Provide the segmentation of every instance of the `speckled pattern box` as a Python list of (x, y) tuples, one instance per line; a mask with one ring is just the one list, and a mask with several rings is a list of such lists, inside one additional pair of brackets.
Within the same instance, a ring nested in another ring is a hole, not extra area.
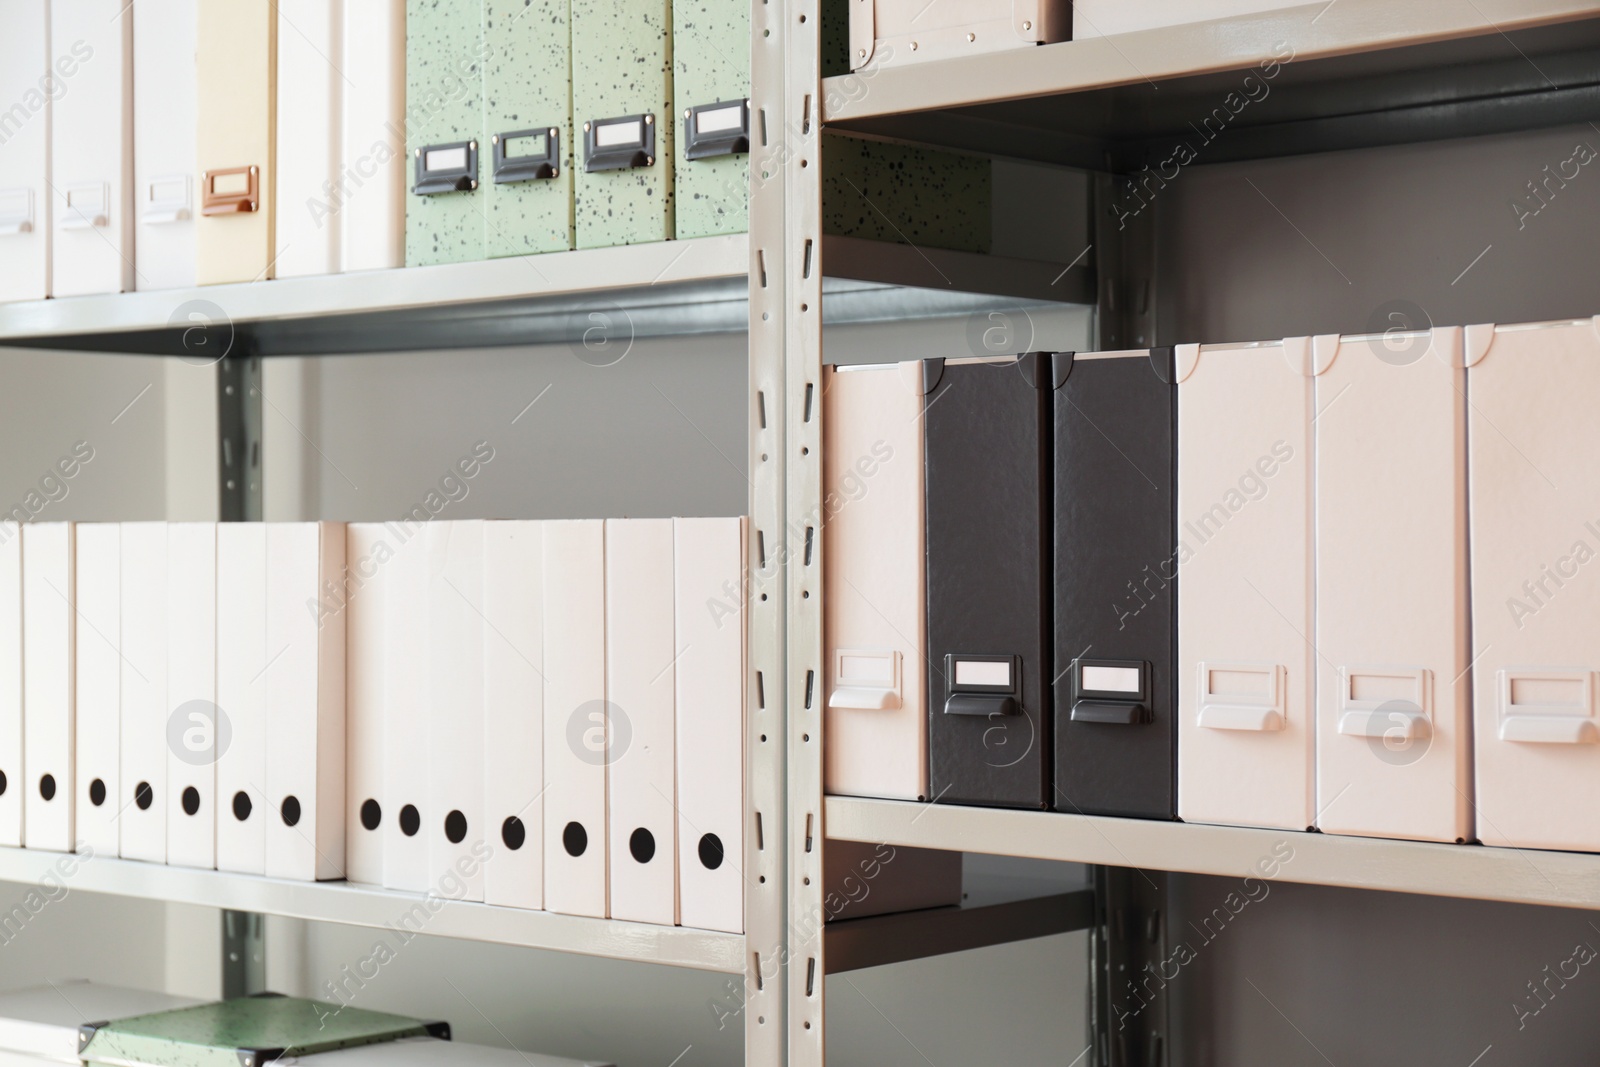
[(822, 144), (823, 168), (823, 220), (825, 233), (961, 251), (989, 252), (991, 237), (992, 169), (990, 159), (824, 133)]
[(408, 189), (406, 215), (406, 265), (413, 266), (477, 260), (485, 257), (485, 224), (482, 188), (485, 153), (479, 150), (473, 188), (423, 194), (415, 192), (418, 152), (480, 139), (483, 116), (482, 96), (483, 66), (488, 53), (483, 35), (483, 0), (407, 0), (406, 59), (407, 96), (405, 117), (408, 153)]
[[(673, 91), (679, 127), (675, 150), (675, 191), (676, 235), (680, 239), (748, 231), (748, 138), (741, 152), (687, 159), (693, 110), (725, 102), (746, 102), (750, 94), (750, 0), (673, 0)], [(729, 113), (717, 107), (701, 117), (700, 128), (709, 126), (704, 119)], [(749, 129), (748, 107), (741, 112), (746, 133)]]
[(489, 51), (484, 74), (484, 134), (488, 139), (487, 157), (483, 160), (487, 251), (492, 257), (571, 249), (574, 238), (572, 198), (574, 147), (572, 134), (569, 0), (484, 0), (485, 39)]
[(423, 1035), (449, 1036), (448, 1026), (344, 1005), (267, 994), (130, 1017), (107, 1023), (88, 1023), (80, 1030), (80, 1057), (89, 1064), (151, 1065), (155, 1067), (263, 1067), (278, 1059)]
[(580, 145), (575, 176), (575, 202), (578, 248), (591, 248), (665, 240), (674, 237), (673, 164), (674, 134), (671, 55), (670, 0), (572, 0), (573, 107), (576, 139), (584, 139), (586, 125), (640, 115), (646, 138), (653, 141), (652, 153), (638, 152), (630, 165), (600, 171)]

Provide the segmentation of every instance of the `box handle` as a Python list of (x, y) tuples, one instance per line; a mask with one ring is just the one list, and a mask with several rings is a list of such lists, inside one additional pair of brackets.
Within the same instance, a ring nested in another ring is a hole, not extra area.
[(62, 230), (82, 230), (107, 227), (109, 223), (109, 184), (105, 182), (83, 182), (67, 185), (64, 190), (65, 207), (61, 219)]
[(892, 649), (841, 649), (835, 650), (833, 658), (833, 675), (834, 687), (828, 698), (828, 707), (836, 709), (867, 710), (892, 710), (902, 707), (900, 652)]
[(1198, 727), (1209, 729), (1257, 732), (1272, 732), (1284, 730), (1284, 717), (1274, 708), (1255, 705), (1233, 705), (1209, 704), (1201, 708), (1198, 718)]
[(152, 177), (145, 185), (145, 205), (140, 219), (147, 224), (165, 224), (187, 220), (190, 216), (191, 199), (190, 194), (190, 177), (187, 173)]
[[(560, 152), (560, 132), (557, 126), (508, 132), (492, 135), (493, 158), (492, 169), (493, 181), (497, 184), (556, 178), (559, 174)], [(532, 151), (519, 151), (532, 142)], [(519, 149), (518, 155), (509, 155), (513, 148)]]
[(1151, 702), (1150, 666), (1147, 661), (1079, 658), (1073, 662), (1069, 670), (1073, 695), (1069, 721), (1113, 725), (1141, 725), (1153, 721)]
[(1497, 693), (1500, 706), (1499, 739), (1503, 741), (1548, 744), (1591, 744), (1600, 742), (1600, 728), (1595, 719), (1597, 695), (1596, 673), (1588, 670), (1518, 667), (1498, 670), (1496, 679)]
[(259, 169), (254, 165), (204, 171), (202, 179), (202, 215), (215, 216), (256, 212), (259, 208)]
[(1274, 732), (1284, 730), (1287, 716), (1286, 697), (1286, 669), (1282, 664), (1227, 661), (1203, 661), (1198, 664), (1198, 708), (1197, 724), (1199, 728), (1256, 732)]
[(1012, 695), (957, 693), (948, 697), (944, 709), (945, 714), (950, 715), (985, 717), (997, 715), (1015, 715), (1019, 713), (1019, 706)]
[(1337, 731), (1340, 735), (1406, 741), (1419, 740), (1430, 736), (1431, 726), (1428, 717), (1419, 710), (1413, 710), (1416, 705), (1404, 706), (1404, 702), (1394, 701), (1395, 706), (1370, 710), (1346, 711), (1339, 716)]
[(1113, 702), (1093, 700), (1080, 700), (1075, 702), (1071, 710), (1069, 721), (1121, 725), (1140, 725), (1150, 721), (1148, 709), (1140, 703)]
[(434, 144), (421, 147), (414, 151), (414, 184), (411, 192), (417, 195), (435, 195), (454, 192), (467, 192), (475, 190), (478, 184), (478, 143), (474, 140)]
[(592, 120), (584, 123), (585, 145), (585, 170), (590, 173), (654, 166), (656, 154), (654, 114), (639, 114), (614, 118)]
[(33, 192), (31, 187), (18, 187), (0, 191), (0, 235), (18, 235), (33, 232)]
[(723, 157), (740, 154), (748, 154), (750, 146), (749, 100), (739, 100), (730, 102), (720, 102), (688, 108), (684, 113), (685, 158), (690, 161)]

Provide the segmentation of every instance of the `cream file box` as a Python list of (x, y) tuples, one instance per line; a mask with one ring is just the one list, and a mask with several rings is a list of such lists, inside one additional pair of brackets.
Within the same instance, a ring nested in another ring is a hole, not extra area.
[(384, 810), (393, 816), (384, 820), (383, 883), (386, 888), (419, 891), (429, 890), (429, 837), (423, 833), (424, 814), (430, 827), (438, 823), (429, 805), (430, 761), (430, 703), (427, 695), (430, 630), (427, 525), (414, 525), (403, 521), (386, 525), (395, 554), (382, 564), (385, 602), (383, 755)]
[(344, 0), (273, 0), (277, 29), (274, 138), (275, 194), (279, 208), (274, 219), (275, 277), (331, 274), (340, 271), (340, 234), (334, 190), (341, 180), (343, 94), (348, 76), (343, 70)]
[(1287, 3), (1283, 0), (1071, 0), (1071, 35), (1073, 39), (1082, 39), (1219, 19), (1235, 18), (1300, 7), (1304, 13), (1307, 25), (1326, 7), (1326, 0), (1315, 0), (1307, 4)]
[(166, 862), (167, 728), (169, 714), (167, 678), (167, 601), (168, 525), (163, 522), (123, 522), (120, 532), (121, 550), (121, 792), (116, 799), (120, 857), (159, 863)]
[(118, 799), (121, 795), (119, 767), (121, 728), (120, 526), (115, 523), (78, 523), (75, 535), (76, 638), (74, 655), (76, 676), (75, 711), (76, 802), (75, 825), (77, 848), (102, 857), (115, 857), (118, 852)]
[(1600, 384), (1600, 320), (1466, 328), (1471, 532), (1472, 639), (1478, 836), (1486, 845), (1600, 851), (1600, 723), (1597, 719), (1597, 684), (1600, 680), (1600, 575), (1591, 572), (1600, 549), (1600, 474), (1594, 463), (1600, 436), (1590, 402)]
[(673, 522), (669, 519), (609, 519), (605, 523), (606, 661), (609, 882), (609, 915), (614, 918), (673, 925), (676, 920), (677, 805), (675, 791), (675, 663), (679, 647), (674, 639)]
[(544, 631), (545, 908), (553, 912), (598, 917), (607, 916), (607, 783), (608, 737), (605, 524), (600, 520), (547, 521), (543, 532), (544, 618), (562, 621)]
[(921, 800), (927, 796), (926, 587), (922, 364), (910, 363), (823, 368), (824, 495), (841, 503), (822, 523), (826, 668), (824, 783), (828, 793)]
[(535, 909), (543, 908), (543, 542), (543, 523), (532, 521), (494, 521), (484, 526), (484, 591), (483, 614), (485, 717), (485, 825), (492, 851), (484, 865), (484, 898), (487, 903)]
[(229, 720), (231, 737), (218, 753), (216, 768), (217, 822), (217, 869), (258, 875), (266, 872), (266, 825), (275, 817), (267, 796), (267, 668), (276, 647), (269, 652), (267, 638), (267, 524), (260, 522), (228, 522), (217, 525), (217, 701)]
[(1313, 381), (1308, 338), (1256, 345), (1178, 346), (1178, 542), (1175, 548), (1178, 577), (1178, 814), (1183, 820), (1304, 830), (1315, 822), (1315, 654), (1307, 638), (1313, 631), (1311, 530)]
[(66, 522), (27, 523), (22, 529), (23, 601), (23, 636), (24, 840), (28, 848), (70, 852), (75, 849), (74, 802), (74, 593), (73, 524)]
[(135, 288), (155, 290), (196, 285), (196, 135), (198, 91), (196, 53), (199, 0), (133, 0), (133, 118), (134, 188), (133, 192)]
[(405, 138), (406, 78), (406, 0), (343, 0), (342, 65), (341, 162), (330, 207), (336, 211), (342, 271), (396, 268), (404, 266), (407, 156)]
[(346, 529), (346, 558), (350, 576), (346, 636), (346, 880), (356, 883), (383, 884), (384, 815), (383, 792), (385, 687), (384, 682), (385, 624), (388, 611), (384, 588), (386, 573), (380, 560), (385, 557), (387, 527), (377, 523), (350, 523)]
[(1319, 337), (1311, 340), (1317, 412), (1315, 425), (1317, 724), (1317, 826), (1326, 832), (1458, 842), (1472, 837), (1466, 567), (1466, 402), (1461, 329), (1441, 327), (1430, 332), (1349, 338)]
[(485, 721), (484, 680), (484, 521), (478, 520), (432, 522), (426, 529), (429, 576), (427, 604), (429, 623), (428, 692), (430, 752), (429, 797), (432, 818), (422, 823), (427, 837), (430, 889), (438, 894), (466, 900), (483, 901), (483, 861), (488, 854), (484, 817)]
[(197, 151), (199, 216), (196, 233), (196, 271), (199, 284), (258, 281), (274, 277), (273, 262), (278, 247), (275, 238), (275, 141), (277, 0), (199, 0), (196, 49)]
[(167, 862), (171, 865), (211, 868), (216, 866), (216, 755), (220, 746), (231, 743), (231, 723), (225, 723), (218, 707), (216, 662), (217, 524), (210, 522), (181, 522), (168, 525), (168, 592), (167, 601), (169, 721), (167, 731)]
[[(0, 301), (42, 299), (49, 295), (50, 210), (52, 205), (49, 164), (51, 97), (60, 94), (60, 74), (54, 69), (49, 37), (50, 0), (17, 0), (6, 7), (5, 33), (0, 35), (0, 99), (15, 104), (5, 124), (6, 139), (0, 157)], [(67, 61), (84, 61), (68, 49)], [(41, 82), (52, 90), (49, 94), (40, 91)]]
[(14, 522), (0, 522), (0, 845), (16, 847), (23, 844), (23, 794), (25, 790), (23, 768), (23, 689), (22, 542), (19, 525)]
[(746, 525), (742, 518), (682, 518), (674, 520), (674, 601), (677, 780), (679, 925), (743, 933), (744, 787), (746, 669), (745, 665)]
[(53, 103), (50, 119), (52, 207), (51, 296), (120, 292), (134, 287), (134, 227), (130, 207), (133, 170), (132, 16), (129, 0), (51, 0), (51, 39), (54, 43), (53, 70), (68, 84)]
[(345, 759), (345, 613), (329, 602), (329, 589), (342, 593), (345, 557), (345, 531), (342, 522), (286, 522), (266, 524), (266, 629), (269, 664), (264, 675), (270, 727), (266, 735), (266, 791), (269, 807), (265, 837), (265, 867), (267, 876), (311, 881), (343, 878), (345, 864), (344, 781)]

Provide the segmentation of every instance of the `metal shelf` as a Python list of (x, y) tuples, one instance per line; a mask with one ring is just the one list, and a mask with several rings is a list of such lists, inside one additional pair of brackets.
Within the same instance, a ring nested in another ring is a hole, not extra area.
[(1558, 906), (1600, 909), (1600, 855), (1351, 837), (1314, 833), (828, 796), (824, 807), (827, 838), (1099, 864), (1108, 866), (1240, 877), (1267, 877), (1263, 862), (1275, 871), (1269, 876), (1290, 882)]
[[(1456, 137), (1589, 121), (1600, 104), (1600, 6), (1588, 0), (1317, 0), (1277, 12), (880, 69), (826, 79), (822, 96), (825, 125), (866, 135), (1122, 173), (1172, 160), (1178, 141), (1187, 141), (1201, 163)], [(1282, 65), (1246, 86), (1244, 76), (1275, 53)], [(1199, 131), (1209, 118), (1215, 130)]]
[(1095, 913), (1095, 894), (1091, 888), (1012, 900), (967, 899), (961, 905), (830, 922), (824, 928), (826, 971), (830, 974), (924, 958), (1084, 929), (1093, 924)]
[(175, 902), (375, 928), (416, 929), (429, 935), (734, 974), (745, 972), (745, 937), (695, 929), (578, 917), (435, 898), (426, 903), (423, 895), (339, 882), (308, 883), (94, 856), (87, 857), (29, 849), (0, 848), (0, 881), (49, 886), (53, 892), (85, 892)]

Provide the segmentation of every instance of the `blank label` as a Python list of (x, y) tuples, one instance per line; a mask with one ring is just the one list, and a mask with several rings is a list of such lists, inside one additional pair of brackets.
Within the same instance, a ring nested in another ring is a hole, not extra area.
[(955, 665), (955, 685), (992, 686), (1012, 686), (1010, 661), (966, 661), (958, 660)]
[(1081, 668), (1080, 688), (1092, 691), (1125, 693), (1137, 695), (1141, 690), (1141, 670), (1136, 667), (1087, 666)]
[(739, 129), (742, 125), (743, 103), (737, 103), (730, 106), (701, 111), (696, 114), (696, 132), (702, 134), (721, 132)]
[(425, 167), (428, 171), (449, 170), (464, 170), (467, 166), (467, 149), (463, 146), (428, 150), (425, 154)]
[(595, 141), (597, 146), (604, 147), (634, 144), (641, 144), (643, 140), (643, 119), (597, 125), (595, 132)]

